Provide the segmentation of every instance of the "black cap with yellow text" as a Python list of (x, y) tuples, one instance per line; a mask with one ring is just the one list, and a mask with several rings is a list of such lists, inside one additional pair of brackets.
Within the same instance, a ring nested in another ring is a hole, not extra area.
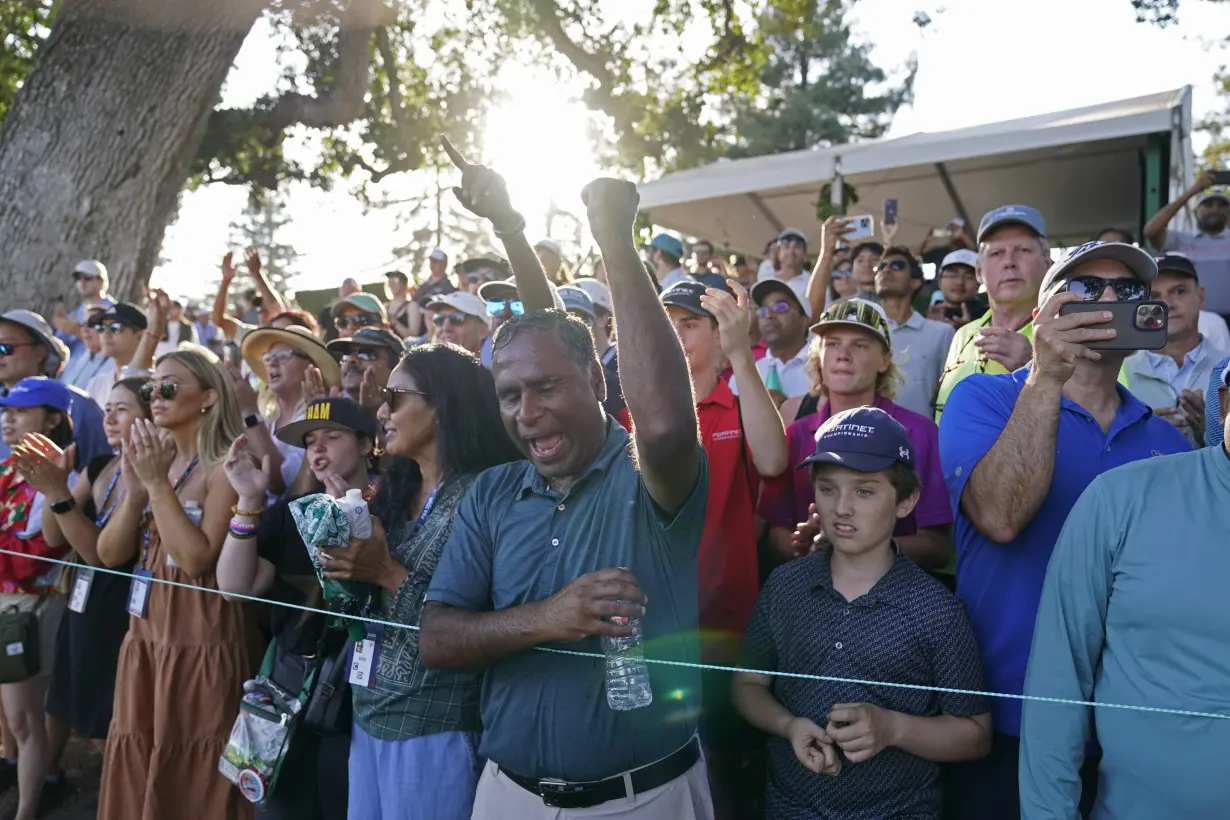
[(296, 447), (306, 448), (304, 441), (307, 434), (314, 430), (325, 429), (347, 430), (374, 440), (378, 437), (379, 427), (375, 414), (352, 399), (337, 397), (314, 400), (306, 406), (304, 418), (286, 425), (276, 431), (275, 435), (284, 442)]

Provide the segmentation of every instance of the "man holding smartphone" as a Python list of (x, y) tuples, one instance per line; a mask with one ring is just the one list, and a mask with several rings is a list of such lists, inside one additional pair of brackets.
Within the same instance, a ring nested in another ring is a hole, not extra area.
[[(972, 374), (953, 389), (940, 424), (941, 460), (954, 510), (958, 594), (966, 603), (986, 673), (989, 691), (1021, 694), (1043, 582), (1050, 557), (1068, 514), (1083, 490), (1101, 473), (1132, 461), (1191, 450), (1184, 436), (1116, 382), (1127, 352), (1089, 347), (1116, 339), (1111, 310), (1063, 314), (1063, 305), (1079, 303), (1137, 303), (1146, 299), (1157, 272), (1156, 262), (1144, 251), (1125, 244), (1092, 242), (1077, 248), (1044, 275), (1033, 323), (1033, 350), (1028, 366), (1004, 375)], [(954, 765), (947, 775), (948, 818), (1019, 818), (1018, 769), (1021, 701), (997, 697), (992, 704), (994, 731), (991, 754), (982, 760)], [(1082, 769), (1086, 806), (1096, 790), (1096, 760), (1090, 759)]]
[[(1211, 189), (1215, 185), (1224, 186), (1230, 184), (1230, 171), (1205, 171), (1196, 179), (1195, 183), (1176, 199), (1163, 207), (1144, 227), (1144, 236), (1157, 248), (1166, 253), (1176, 252), (1184, 254), (1193, 260), (1206, 291), (1206, 309), (1230, 319), (1230, 233), (1227, 229), (1227, 222), (1230, 217), (1230, 195), (1225, 188)], [(1197, 232), (1191, 233), (1169, 229), (1169, 224), (1184, 206), (1199, 195), (1196, 217)]]

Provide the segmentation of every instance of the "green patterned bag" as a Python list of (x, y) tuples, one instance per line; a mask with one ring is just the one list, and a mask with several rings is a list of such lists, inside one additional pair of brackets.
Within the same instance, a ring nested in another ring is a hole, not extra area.
[(338, 581), (324, 578), (325, 568), (318, 559), (318, 549), (345, 547), (350, 543), (350, 522), (338, 500), (324, 493), (304, 496), (289, 503), (289, 508), (297, 528), (307, 548), (310, 559), (322, 588), (325, 605), (331, 611), (344, 615), (363, 615), (365, 607), (375, 590), (374, 585), (353, 581)]

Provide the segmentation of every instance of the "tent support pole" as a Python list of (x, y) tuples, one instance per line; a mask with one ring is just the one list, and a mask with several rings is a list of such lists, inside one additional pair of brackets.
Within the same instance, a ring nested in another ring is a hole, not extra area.
[[(1170, 134), (1150, 134), (1147, 139), (1144, 160), (1144, 175), (1142, 211), (1142, 220), (1148, 220), (1161, 209), (1168, 200), (1169, 169), (1164, 159), (1165, 143), (1169, 140)], [(1163, 191), (1164, 186), (1168, 189)], [(1153, 250), (1160, 253), (1158, 249)]]
[(961, 218), (967, 226), (973, 225), (970, 220), (969, 214), (950, 177), (944, 163), (936, 163), (934, 167), (945, 190), (956, 212)]
[(746, 194), (747, 200), (756, 208), (759, 213), (769, 224), (773, 229), (774, 233), (779, 234), (784, 228), (765, 204), (759, 194), (753, 192)]

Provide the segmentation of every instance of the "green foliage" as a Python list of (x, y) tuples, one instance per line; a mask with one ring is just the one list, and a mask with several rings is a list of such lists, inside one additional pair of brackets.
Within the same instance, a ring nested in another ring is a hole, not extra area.
[(911, 100), (916, 64), (909, 62), (901, 85), (889, 85), (886, 73), (872, 62), (869, 45), (855, 41), (845, 18), (853, 4), (850, 0), (776, 0), (761, 11), (758, 27), (769, 55), (759, 72), (760, 88), (754, 95), (736, 97), (732, 106), (734, 142), (729, 154), (734, 157), (753, 156), (843, 143), (856, 139), (870, 139), (883, 135), (898, 107)]
[(11, 108), (14, 100), (24, 78), (34, 63), (38, 46), (47, 36), (55, 5), (51, 0), (0, 0), (0, 59), (0, 123)]

